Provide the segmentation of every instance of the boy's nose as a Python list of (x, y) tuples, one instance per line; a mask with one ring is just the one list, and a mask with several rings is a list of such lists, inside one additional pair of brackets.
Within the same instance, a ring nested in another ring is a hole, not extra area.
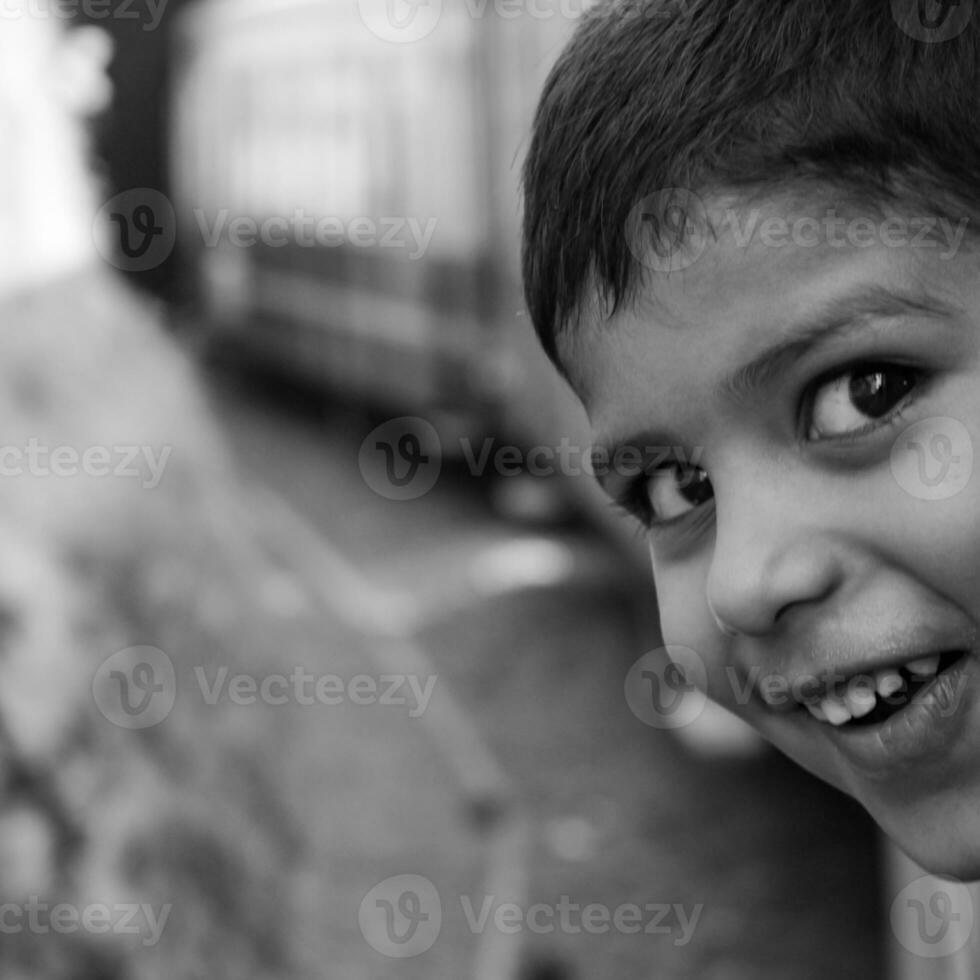
[(782, 493), (758, 493), (758, 485), (747, 487), (739, 497), (716, 499), (715, 545), (707, 582), (707, 603), (722, 632), (761, 636), (776, 630), (794, 612), (826, 602), (840, 586), (843, 578), (843, 559), (840, 540), (827, 522), (831, 517), (790, 493), (785, 482), (778, 485)]

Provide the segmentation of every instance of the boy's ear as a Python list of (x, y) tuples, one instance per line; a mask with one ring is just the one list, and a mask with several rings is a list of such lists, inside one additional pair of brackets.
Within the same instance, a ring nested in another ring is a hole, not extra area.
[(54, 63), (51, 67), (52, 82), (56, 96), (66, 111), (79, 117), (94, 116), (105, 110), (112, 101), (113, 87), (108, 75), (108, 69), (114, 53), (114, 43), (107, 31), (95, 26), (81, 26), (64, 31), (54, 53)]

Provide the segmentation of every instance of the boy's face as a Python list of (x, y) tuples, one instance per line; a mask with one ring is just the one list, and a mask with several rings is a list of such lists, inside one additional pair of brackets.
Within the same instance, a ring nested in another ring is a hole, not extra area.
[[(561, 353), (590, 417), (597, 446), (631, 445), (660, 462), (664, 447), (678, 447), (685, 466), (638, 476), (630, 465), (606, 478), (606, 490), (667, 522), (651, 530), (650, 542), (664, 641), (695, 650), (706, 666), (708, 692), (805, 767), (859, 799), (897, 843), (929, 871), (980, 878), (980, 671), (977, 625), (980, 614), (980, 473), (972, 473), (974, 447), (980, 447), (980, 256), (937, 224), (928, 239), (923, 218), (890, 224), (830, 225), (814, 207), (819, 232), (775, 198), (762, 207), (752, 242), (745, 244), (745, 211), (685, 269), (652, 276), (641, 300), (607, 320), (586, 318)], [(787, 218), (800, 234), (766, 239), (757, 230), (770, 215)], [(907, 694), (888, 694), (897, 674)]]

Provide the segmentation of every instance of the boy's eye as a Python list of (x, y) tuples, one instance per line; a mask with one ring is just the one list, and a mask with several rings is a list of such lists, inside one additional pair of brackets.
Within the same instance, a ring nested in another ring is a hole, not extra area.
[(664, 523), (678, 518), (713, 498), (713, 490), (707, 473), (699, 467), (676, 463), (657, 470), (646, 480), (646, 494), (648, 499), (651, 519), (652, 523)]
[(853, 435), (874, 427), (874, 422), (886, 416), (916, 386), (917, 374), (914, 370), (896, 366), (874, 365), (851, 370), (837, 376), (817, 389), (813, 397), (810, 412), (809, 439), (815, 440)]

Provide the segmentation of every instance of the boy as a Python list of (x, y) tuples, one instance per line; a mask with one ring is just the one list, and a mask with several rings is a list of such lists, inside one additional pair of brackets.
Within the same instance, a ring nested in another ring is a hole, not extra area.
[(980, 879), (980, 713), (977, 621), (980, 610), (980, 487), (972, 475), (973, 447), (980, 436), (980, 261), (976, 248), (980, 31), (971, 6), (875, 0), (789, 0), (765, 5), (738, 0), (605, 0), (587, 14), (550, 76), (539, 107), (525, 173), (524, 275), (528, 306), (543, 346), (579, 395), (593, 426), (600, 479), (608, 493), (647, 525), (664, 641), (688, 649), (705, 668), (703, 688), (800, 764), (858, 799), (904, 851), (931, 873)]

